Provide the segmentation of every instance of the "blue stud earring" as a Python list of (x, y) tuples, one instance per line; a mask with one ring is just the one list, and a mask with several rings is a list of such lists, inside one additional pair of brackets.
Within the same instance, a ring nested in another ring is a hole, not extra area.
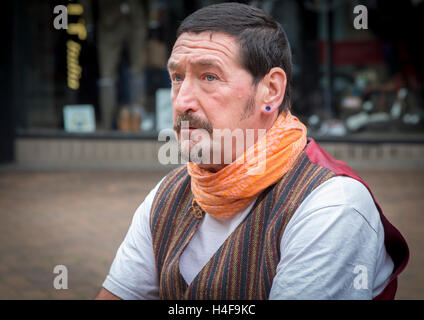
[(266, 106), (265, 109), (268, 113), (271, 109), (271, 107), (270, 106)]

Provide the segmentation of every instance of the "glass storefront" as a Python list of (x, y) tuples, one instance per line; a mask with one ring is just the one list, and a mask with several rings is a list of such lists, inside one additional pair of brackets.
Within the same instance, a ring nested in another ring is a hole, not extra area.
[[(170, 83), (166, 69), (166, 62), (175, 40), (175, 34), (179, 21), (200, 7), (223, 1), (119, 0), (87, 0), (61, 1), (29, 0), (13, 2), (13, 25), (11, 66), (13, 90), (11, 101), (13, 113), (10, 118), (18, 134), (40, 132), (84, 132), (88, 134), (130, 132), (151, 134), (154, 138), (157, 131), (170, 125), (171, 111), (169, 97)], [(244, 1), (262, 8), (274, 16), (285, 28), (292, 47), (294, 68), (292, 84), (293, 112), (308, 124), (311, 133), (326, 136), (346, 136), (354, 134), (389, 133), (393, 134), (424, 133), (424, 104), (423, 100), (424, 56), (421, 39), (424, 29), (424, 1), (399, 1), (289, 0), (279, 1)], [(367, 8), (367, 21), (361, 20), (362, 29), (355, 28), (353, 21), (360, 15), (354, 12), (356, 6), (361, 4)], [(66, 22), (68, 29), (61, 29)]]

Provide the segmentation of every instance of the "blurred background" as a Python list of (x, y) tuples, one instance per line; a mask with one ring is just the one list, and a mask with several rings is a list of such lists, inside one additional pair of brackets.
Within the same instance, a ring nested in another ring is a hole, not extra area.
[[(132, 215), (149, 191), (174, 166), (160, 164), (157, 154), (163, 142), (157, 140), (161, 129), (172, 128), (172, 113), (170, 99), (170, 82), (165, 65), (173, 46), (177, 26), (187, 15), (204, 6), (225, 1), (107, 0), (52, 1), (44, 0), (3, 1), (0, 95), (0, 299), (91, 299), (97, 293), (131, 221)], [(410, 263), (400, 278), (397, 299), (424, 299), (424, 275), (421, 270), (424, 262), (421, 209), (424, 205), (424, 45), (424, 0), (281, 0), (257, 1), (239, 1), (259, 7), (271, 14), (285, 29), (293, 51), (292, 112), (308, 126), (309, 136), (314, 138), (333, 156), (346, 162), (368, 183), (386, 215), (405, 237), (411, 249)], [(68, 272), (68, 289), (54, 289), (53, 282), (57, 275), (53, 271), (56, 265), (66, 265)]]

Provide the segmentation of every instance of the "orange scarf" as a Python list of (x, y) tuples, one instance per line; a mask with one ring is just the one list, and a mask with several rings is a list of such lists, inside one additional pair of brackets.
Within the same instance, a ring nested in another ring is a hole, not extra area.
[[(193, 162), (187, 162), (188, 173), (191, 177), (191, 188), (195, 200), (204, 211), (216, 218), (223, 219), (233, 216), (248, 206), (264, 189), (280, 180), (293, 164), (306, 145), (306, 137), (307, 129), (301, 122), (288, 111), (279, 115), (272, 127), (267, 131), (265, 135), (261, 138), (242, 155), (245, 161), (235, 161), (215, 173), (200, 168)], [(255, 170), (260, 173), (255, 175)]]

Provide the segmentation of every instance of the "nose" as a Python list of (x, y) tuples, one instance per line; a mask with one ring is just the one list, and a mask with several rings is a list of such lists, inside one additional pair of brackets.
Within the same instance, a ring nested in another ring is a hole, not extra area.
[(195, 112), (199, 109), (199, 105), (196, 96), (195, 91), (195, 87), (193, 81), (191, 81), (189, 77), (186, 77), (179, 86), (178, 90), (173, 93), (173, 106), (175, 114), (183, 114), (189, 111)]

